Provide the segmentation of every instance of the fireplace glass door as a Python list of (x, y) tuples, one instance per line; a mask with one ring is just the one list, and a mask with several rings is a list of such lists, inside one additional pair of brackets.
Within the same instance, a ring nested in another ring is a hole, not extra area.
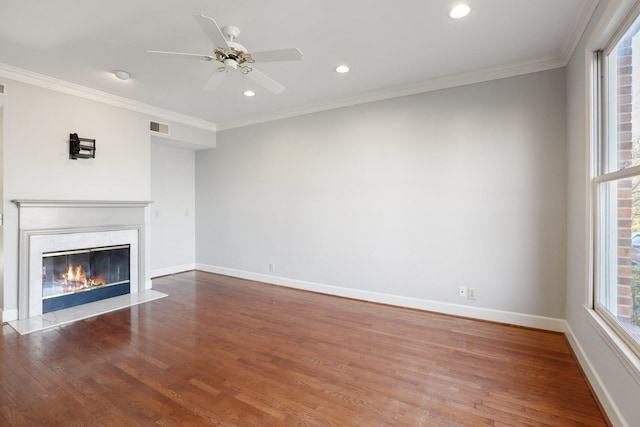
[(43, 253), (42, 287), (43, 307), (43, 313), (53, 311), (124, 294), (130, 293), (130, 245), (115, 246), (56, 252)]

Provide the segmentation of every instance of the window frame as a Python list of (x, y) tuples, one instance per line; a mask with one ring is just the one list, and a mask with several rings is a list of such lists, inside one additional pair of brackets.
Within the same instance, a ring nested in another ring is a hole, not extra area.
[(599, 295), (603, 286), (610, 286), (603, 278), (605, 274), (611, 274), (610, 267), (604, 262), (604, 258), (612, 254), (604, 249), (604, 245), (608, 243), (605, 233), (612, 233), (604, 228), (611, 226), (606, 210), (611, 208), (604, 186), (619, 180), (640, 177), (640, 164), (626, 167), (611, 167), (611, 136), (617, 141), (617, 129), (611, 129), (611, 115), (617, 116), (617, 102), (612, 105), (612, 99), (617, 100), (617, 85), (611, 90), (608, 79), (611, 72), (617, 73), (617, 68), (610, 71), (608, 58), (615, 50), (620, 42), (636, 22), (640, 20), (640, 5), (636, 5), (631, 11), (603, 49), (594, 52), (593, 60), (594, 100), (592, 105), (594, 142), (592, 165), (592, 193), (593, 235), (592, 258), (593, 262), (592, 279), (593, 284), (590, 305), (595, 314), (605, 323), (636, 357), (640, 359), (640, 338), (635, 338), (623, 327), (621, 323), (600, 300)]

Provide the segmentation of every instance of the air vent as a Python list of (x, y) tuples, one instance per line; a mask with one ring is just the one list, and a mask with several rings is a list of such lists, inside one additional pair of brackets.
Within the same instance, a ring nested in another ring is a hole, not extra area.
[(169, 125), (157, 122), (151, 121), (150, 122), (150, 131), (155, 132), (167, 135), (169, 134)]
[(5, 85), (1, 83), (0, 84), (0, 95), (5, 95)]

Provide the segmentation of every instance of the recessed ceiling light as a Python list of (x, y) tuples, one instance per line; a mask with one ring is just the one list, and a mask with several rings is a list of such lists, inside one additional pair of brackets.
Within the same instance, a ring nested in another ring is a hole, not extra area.
[(244, 95), (248, 97), (252, 97), (255, 96), (255, 92), (251, 90), (246, 90), (243, 92), (243, 96)]
[(450, 13), (450, 17), (456, 19), (458, 19), (467, 16), (470, 12), (470, 8), (468, 5), (464, 4), (459, 4), (457, 5), (451, 9)]
[(348, 66), (344, 65), (339, 65), (341, 66), (336, 67), (335, 71), (339, 73), (348, 73), (350, 70)]
[(117, 70), (113, 72), (116, 77), (121, 80), (127, 80), (130, 78), (130, 74), (128, 72), (121, 70)]

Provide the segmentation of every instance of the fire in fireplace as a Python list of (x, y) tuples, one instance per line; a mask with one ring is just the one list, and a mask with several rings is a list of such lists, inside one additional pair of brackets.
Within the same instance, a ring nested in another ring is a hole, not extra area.
[(115, 246), (73, 250), (61, 252), (50, 252), (42, 254), (43, 261), (42, 282), (43, 313), (49, 312), (116, 296), (130, 293), (130, 245), (120, 245)]

